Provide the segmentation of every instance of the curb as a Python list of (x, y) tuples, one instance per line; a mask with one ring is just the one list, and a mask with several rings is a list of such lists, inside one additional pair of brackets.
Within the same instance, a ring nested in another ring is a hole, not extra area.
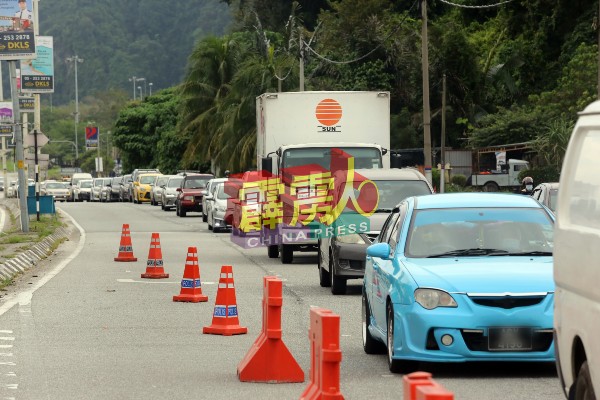
[(48, 236), (41, 241), (17, 256), (0, 264), (0, 279), (11, 279), (19, 273), (23, 273), (36, 265), (41, 261), (49, 256), (53, 253), (52, 246), (57, 242), (69, 236), (69, 230), (59, 226), (53, 234)]

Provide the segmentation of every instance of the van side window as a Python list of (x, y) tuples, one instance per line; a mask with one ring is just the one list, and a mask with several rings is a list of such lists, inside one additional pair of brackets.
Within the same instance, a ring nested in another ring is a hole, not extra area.
[(600, 208), (598, 192), (599, 187), (598, 182), (598, 172), (600, 168), (600, 158), (597, 156), (600, 151), (600, 131), (596, 130), (588, 130), (583, 136), (578, 148), (579, 151), (576, 159), (582, 160), (577, 163), (572, 177), (567, 177), (566, 181), (570, 187), (569, 210), (568, 217), (571, 223), (582, 226), (596, 229), (600, 229)]

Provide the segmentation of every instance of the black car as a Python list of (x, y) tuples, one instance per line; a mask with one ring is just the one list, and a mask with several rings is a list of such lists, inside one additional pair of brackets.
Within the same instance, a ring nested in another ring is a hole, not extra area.
[(131, 174), (127, 174), (122, 177), (123, 178), (120, 184), (119, 185), (119, 189), (120, 195), (119, 200), (123, 202), (126, 201), (130, 201), (130, 195), (129, 186), (131, 185), (132, 181), (132, 176)]
[(120, 177), (114, 177), (111, 179), (110, 188), (110, 197), (109, 201), (119, 201), (120, 199), (121, 182), (123, 181), (123, 176), (118, 176)]

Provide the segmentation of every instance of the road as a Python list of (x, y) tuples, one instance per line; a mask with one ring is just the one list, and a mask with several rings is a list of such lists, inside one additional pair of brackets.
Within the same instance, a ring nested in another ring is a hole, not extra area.
[[(284, 300), (282, 312), (283, 340), (308, 377), (310, 350), (307, 332), (310, 305), (328, 308), (341, 316), (341, 390), (346, 399), (402, 399), (402, 376), (389, 373), (384, 355), (367, 355), (363, 352), (361, 338), (361, 282), (349, 281), (347, 296), (333, 296), (328, 289), (319, 287), (315, 254), (299, 255), (291, 266), (267, 258), (265, 249), (244, 250), (231, 243), (227, 233), (215, 234), (208, 230), (198, 214), (190, 213), (186, 219), (147, 204), (115, 203), (61, 203), (58, 207), (70, 215), (82, 230), (81, 241), (67, 241), (47, 263), (29, 274), (10, 296), (17, 304), (0, 303), (0, 399), (100, 399), (115, 398), (138, 399), (298, 399), (307, 384), (264, 384), (239, 382), (235, 369), (261, 331), (262, 277), (267, 274), (280, 276), (284, 282)], [(422, 365), (422, 369), (433, 373), (435, 379), (462, 400), (500, 399), (505, 400), (564, 400), (553, 364), (511, 364)], [(228, 337), (202, 334), (202, 326), (210, 326), (221, 265), (233, 265), (240, 323), (248, 328), (248, 334)], [(178, 294), (188, 246), (197, 246), (204, 294), (210, 296), (207, 303), (175, 303), (171, 296)], [(159, 233), (165, 270), (171, 277), (161, 280), (146, 280), (139, 277), (145, 270), (152, 232)], [(134, 253), (139, 261), (132, 263), (115, 263), (123, 222), (130, 225)]]

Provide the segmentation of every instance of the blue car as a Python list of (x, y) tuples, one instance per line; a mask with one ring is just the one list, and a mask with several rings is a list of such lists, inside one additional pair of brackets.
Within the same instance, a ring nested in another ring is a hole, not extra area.
[(387, 351), (389, 371), (406, 373), (417, 369), (419, 362), (522, 361), (554, 362), (553, 325), (554, 282), (552, 257), (554, 216), (530, 196), (511, 194), (477, 193), (458, 193), (411, 197), (400, 203), (386, 221), (377, 242), (367, 248), (367, 252), (362, 301), (363, 347), (367, 354)]

